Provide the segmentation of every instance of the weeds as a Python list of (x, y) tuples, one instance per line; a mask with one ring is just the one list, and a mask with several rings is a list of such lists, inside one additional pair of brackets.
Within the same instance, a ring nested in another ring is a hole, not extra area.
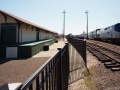
[(82, 72), (82, 73), (85, 77), (90, 75), (94, 75), (95, 74), (93, 70), (91, 68), (87, 68), (87, 69)]
[(95, 86), (94, 85), (93, 79), (95, 79), (91, 76), (95, 75), (95, 72), (90, 68), (85, 69), (87, 70), (82, 71), (82, 73), (84, 76), (84, 82), (79, 83), (82, 85), (83, 85), (83, 84), (90, 88), (92, 89), (90, 90), (97, 90)]

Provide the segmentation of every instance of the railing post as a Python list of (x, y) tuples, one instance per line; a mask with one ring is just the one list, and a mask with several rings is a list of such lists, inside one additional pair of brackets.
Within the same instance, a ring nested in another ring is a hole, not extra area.
[[(62, 84), (61, 82), (62, 88), (61, 90), (67, 90), (68, 88), (68, 83), (69, 69), (69, 64), (68, 66), (69, 62), (69, 60), (68, 62), (69, 58), (68, 55), (69, 57), (68, 53), (69, 55), (68, 50), (68, 44), (67, 42), (64, 48), (65, 49), (61, 49), (61, 53), (58, 55), (61, 56), (60, 58), (61, 60), (61, 74), (62, 78), (61, 76)], [(61, 54), (62, 55), (60, 55), (60, 54)]]
[(57, 49), (60, 50), (60, 90), (63, 90), (63, 81), (62, 78), (63, 80), (62, 74), (63, 76), (62, 71), (62, 49), (60, 48)]
[(82, 57), (84, 57), (86, 68), (87, 66), (87, 61), (86, 48), (86, 41), (82, 41), (84, 42), (83, 48), (84, 46), (84, 51), (83, 49), (84, 56)]
[[(48, 75), (48, 68), (47, 66), (45, 70), (46, 74), (46, 78)], [(46, 84), (46, 90), (48, 90), (48, 79), (47, 77)]]
[(67, 63), (67, 74), (69, 77), (69, 44), (68, 43), (64, 43), (66, 44), (66, 48), (67, 52), (66, 51)]

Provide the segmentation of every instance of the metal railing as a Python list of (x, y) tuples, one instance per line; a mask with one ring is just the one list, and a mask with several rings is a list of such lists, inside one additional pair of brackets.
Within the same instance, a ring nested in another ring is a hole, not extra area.
[(68, 86), (69, 69), (69, 53), (68, 44), (67, 42), (63, 48), (58, 48), (58, 49), (57, 53), (45, 62), (36, 72), (32, 75), (23, 83), (22, 84), (22, 85), (15, 89), (18, 90), (27, 90), (25, 89), (34, 90), (67, 90)]
[(86, 41), (83, 40), (85, 39), (75, 38), (67, 38), (68, 42), (72, 45), (81, 56), (83, 59), (86, 65), (87, 65), (86, 54)]
[[(67, 39), (69, 44), (69, 67), (70, 65), (69, 69), (70, 67), (69, 78), (69, 85), (70, 85), (75, 82), (83, 78), (84, 76), (82, 72), (87, 69), (87, 65), (86, 54), (86, 41), (84, 39), (76, 38), (72, 38), (68, 37)], [(69, 87), (70, 90), (74, 90), (74, 87)], [(80, 88), (79, 90), (81, 90)]]

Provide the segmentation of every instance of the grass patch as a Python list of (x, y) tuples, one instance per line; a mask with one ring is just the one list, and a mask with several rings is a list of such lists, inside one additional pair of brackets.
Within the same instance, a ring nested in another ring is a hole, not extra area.
[(80, 85), (84, 85), (83, 84), (90, 88), (92, 90), (97, 90), (95, 86), (94, 87), (94, 83), (93, 79), (95, 78), (93, 78), (95, 74), (95, 72), (90, 68), (87, 69), (83, 71), (82, 72), (83, 76), (84, 74), (84, 81), (80, 83)]
[(95, 74), (93, 70), (90, 68), (87, 69), (83, 71), (82, 72), (82, 73), (85, 77), (90, 75), (94, 75)]
[(93, 86), (94, 83), (93, 82), (90, 77), (88, 79), (88, 77), (83, 80), (85, 80), (85, 84), (88, 86)]

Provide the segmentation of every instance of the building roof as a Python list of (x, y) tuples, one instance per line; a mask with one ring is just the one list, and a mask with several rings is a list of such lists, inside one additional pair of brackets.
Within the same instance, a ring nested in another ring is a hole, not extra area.
[(57, 32), (53, 31), (52, 31), (41, 26), (35, 24), (26, 20), (14, 15), (2, 10), (0, 10), (0, 12), (9, 16), (19, 21), (27, 24), (35, 27), (40, 28), (46, 31), (57, 34)]

